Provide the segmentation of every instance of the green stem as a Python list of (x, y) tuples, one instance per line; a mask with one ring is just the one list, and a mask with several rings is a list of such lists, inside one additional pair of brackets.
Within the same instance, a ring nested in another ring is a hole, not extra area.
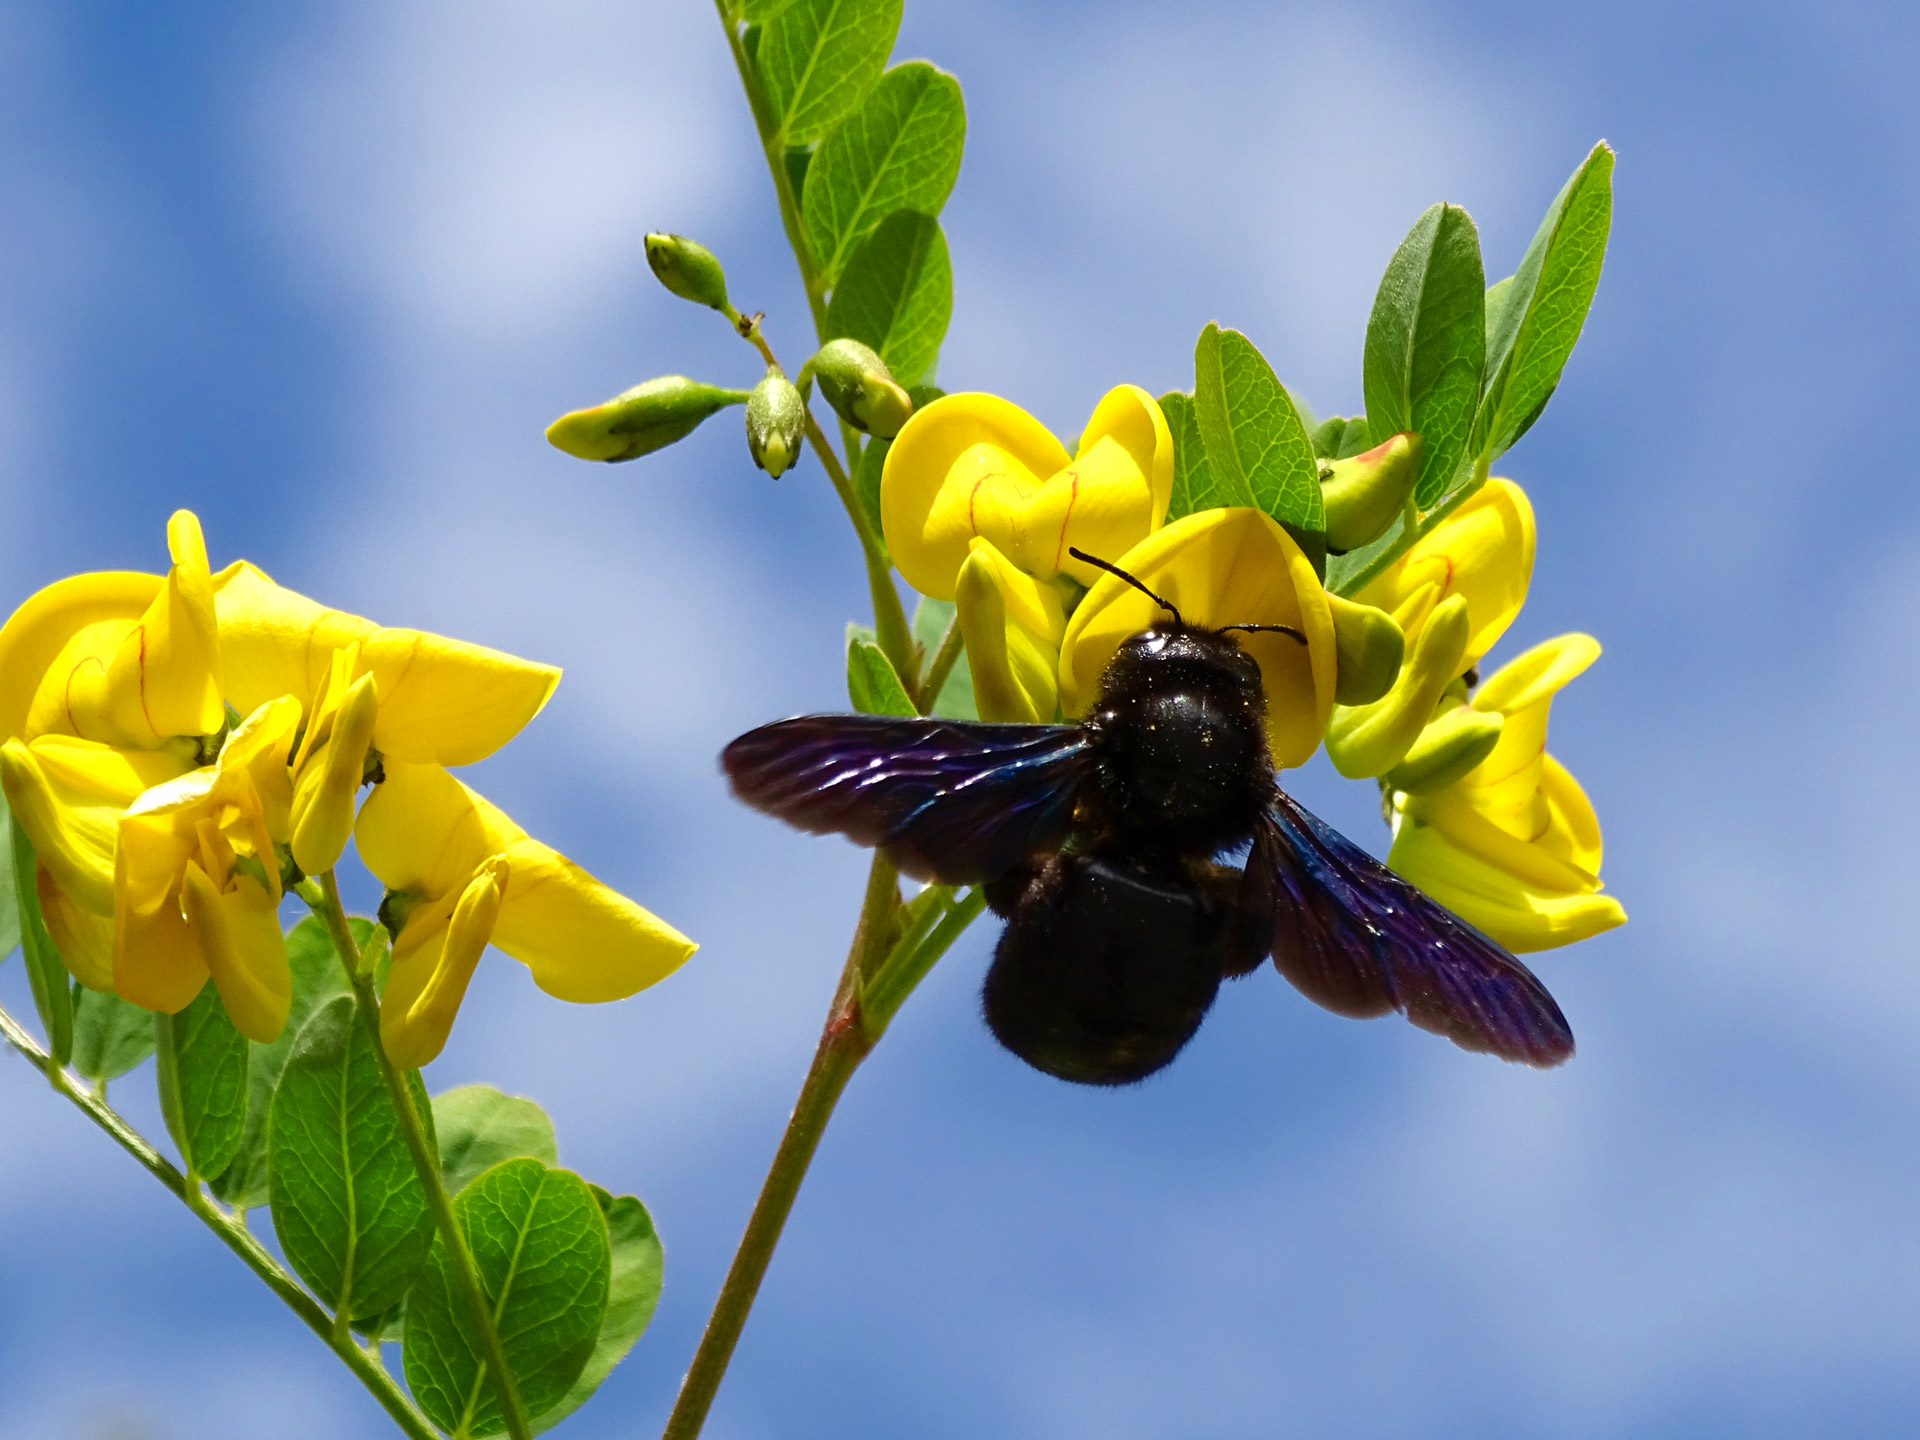
[[(736, 15), (726, 0), (715, 1), (750, 109), (776, 195), (783, 231), (794, 254), (819, 345), (829, 340), (826, 302), (827, 284), (814, 259), (802, 223), (800, 206), (786, 169), (784, 141), (753, 66), (741, 40)], [(918, 670), (911, 634), (891, 572), (891, 564), (884, 547), (868, 522), (842, 466), (809, 412), (808, 437), (830, 477), (860, 541), (873, 604), (877, 642), (902, 677), (910, 677)], [(843, 451), (850, 456), (858, 455), (859, 435), (842, 420), (840, 427)], [(771, 364), (774, 356), (755, 325), (741, 331)]]
[(335, 1353), (411, 1440), (437, 1440), (437, 1434), (378, 1361), (348, 1336), (342, 1341), (325, 1309), (288, 1274), (246, 1229), (243, 1221), (223, 1212), (102, 1099), (77, 1085), (9, 1014), (0, 1009), (0, 1036), (42, 1073), (56, 1091), (73, 1103), (182, 1203), (226, 1245)]
[(360, 948), (353, 939), (331, 870), (320, 876), (322, 902), (314, 907), (329, 933), (354, 991), (361, 1021), (400, 1121), (402, 1136), (423, 1189), (477, 1335), (485, 1363), (499, 1399), (507, 1433), (513, 1440), (529, 1440), (528, 1419), (505, 1355), (492, 1305), (485, 1293), (466, 1233), (459, 1223), (445, 1187), (437, 1151), (428, 1134), (403, 1071), (386, 1052), (380, 1033), (379, 1002), (371, 975), (362, 973)]
[(857, 978), (892, 947), (899, 903), (896, 870), (883, 855), (876, 853), (853, 943), (813, 1060), (662, 1436), (662, 1440), (693, 1440), (700, 1432), (827, 1123), (852, 1074), (871, 1049), (857, 1001)]
[(956, 613), (916, 688), (916, 704), (922, 715), (931, 713), (962, 651), (964, 642)]

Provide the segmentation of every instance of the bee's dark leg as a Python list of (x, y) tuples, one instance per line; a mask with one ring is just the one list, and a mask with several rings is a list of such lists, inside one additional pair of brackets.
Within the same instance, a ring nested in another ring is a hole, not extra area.
[(1011, 918), (1030, 889), (1038, 882), (1052, 862), (1051, 858), (1026, 862), (1006, 874), (985, 883), (981, 888), (990, 908), (1003, 918)]

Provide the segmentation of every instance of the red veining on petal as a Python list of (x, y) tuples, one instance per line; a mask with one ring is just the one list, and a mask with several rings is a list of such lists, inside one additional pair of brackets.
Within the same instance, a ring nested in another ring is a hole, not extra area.
[(1078, 482), (1077, 470), (1070, 469), (1066, 472), (1070, 482), (1070, 490), (1069, 499), (1062, 520), (1053, 568), (1057, 570), (1062, 569), (1062, 561), (1067, 545), (1067, 533), (1074, 507), (1077, 502)]
[(148, 706), (146, 690), (147, 668), (146, 662), (147, 649), (144, 625), (137, 627), (140, 638), (139, 687), (140, 701), (143, 717), (150, 731), (157, 737), (160, 733), (153, 721)]

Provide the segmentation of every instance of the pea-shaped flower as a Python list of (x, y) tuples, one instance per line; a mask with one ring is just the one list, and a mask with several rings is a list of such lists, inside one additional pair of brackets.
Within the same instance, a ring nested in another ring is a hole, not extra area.
[(398, 1064), (420, 1066), (439, 1054), (481, 955), (489, 941), (528, 966), (540, 988), (564, 1000), (590, 1004), (624, 998), (672, 973), (695, 951), (695, 943), (544, 844), (532, 839), (505, 814), (437, 765), (390, 764), (361, 811), (355, 830), (357, 851), (390, 892), (382, 912), (396, 931), (382, 1017), (382, 1040)]
[(1396, 832), (1389, 858), (1391, 867), (1512, 951), (1532, 951), (1571, 943), (1626, 922), (1618, 900), (1600, 893), (1601, 833), (1592, 805), (1574, 778), (1544, 748), (1552, 697), (1599, 656), (1600, 646), (1591, 636), (1572, 633), (1532, 648), (1490, 676), (1470, 701), (1475, 710), (1503, 717), (1499, 738), (1490, 754), (1463, 778), (1434, 792), (1395, 796)]

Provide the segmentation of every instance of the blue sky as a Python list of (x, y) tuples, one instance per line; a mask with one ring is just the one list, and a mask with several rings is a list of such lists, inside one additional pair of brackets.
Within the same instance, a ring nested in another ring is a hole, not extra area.
[[(1244, 330), (1323, 413), (1359, 407), (1359, 345), (1378, 272), (1413, 217), (1438, 198), (1473, 211), (1493, 275), (1512, 268), (1555, 188), (1597, 137), (1619, 149), (1612, 250), (1587, 333), (1546, 416), (1504, 463), (1540, 514), (1535, 587), (1503, 653), (1572, 628), (1598, 634), (1607, 654), (1555, 707), (1553, 746), (1598, 806), (1627, 928), (1539, 960), (1582, 1050), (1546, 1076), (1466, 1055), (1399, 1022), (1352, 1023), (1315, 1010), (1268, 972), (1231, 987), (1189, 1052), (1147, 1086), (1094, 1094), (1031, 1073), (994, 1048), (976, 1015), (986, 927), (943, 961), (855, 1082), (824, 1145), (707, 1431), (718, 1440), (836, 1436), (1740, 1437), (1910, 1434), (1920, 1394), (1914, 1208), (1920, 1200), (1920, 955), (1906, 914), (1916, 856), (1920, 504), (1901, 442), (1916, 418), (1920, 20), (1900, 5), (1048, 4), (911, 0), (896, 55), (933, 58), (967, 88), (968, 157), (945, 215), (957, 287), (942, 383), (1005, 393), (1069, 435), (1110, 385), (1185, 386), (1194, 335), (1211, 318)], [(647, 275), (639, 236), (660, 227), (705, 238), (784, 355), (804, 355), (805, 313), (716, 22), (702, 3), (219, 5), (109, 11), (17, 1), (0, 7), (0, 565), (6, 605), (76, 569), (160, 567), (167, 512), (196, 508), (217, 564), (241, 555), (330, 604), (564, 664), (568, 678), (532, 728), (468, 778), (520, 821), (705, 943), (670, 982), (615, 1007), (563, 1007), (502, 956), (487, 960), (430, 1089), (484, 1078), (552, 1109), (565, 1164), (649, 1202), (667, 1244), (667, 1289), (652, 1331), (567, 1434), (657, 1434), (811, 1049), (856, 906), (862, 854), (795, 835), (727, 801), (712, 756), (732, 734), (776, 715), (839, 705), (842, 626), (865, 609), (853, 544), (812, 461), (775, 485), (749, 466), (731, 420), (634, 466), (584, 467), (544, 446), (546, 421), (657, 372), (748, 379), (746, 348)], [(0, 1436), (313, 1437), (388, 1433), (372, 1402), (237, 1263), (14, 1059), (0, 1068)], [(1383, 842), (1367, 793), (1315, 763), (1295, 788), (1357, 839)], [(146, 1070), (115, 1085), (115, 1099), (160, 1134)], [(27, 1008), (16, 962), (0, 1000)]]

